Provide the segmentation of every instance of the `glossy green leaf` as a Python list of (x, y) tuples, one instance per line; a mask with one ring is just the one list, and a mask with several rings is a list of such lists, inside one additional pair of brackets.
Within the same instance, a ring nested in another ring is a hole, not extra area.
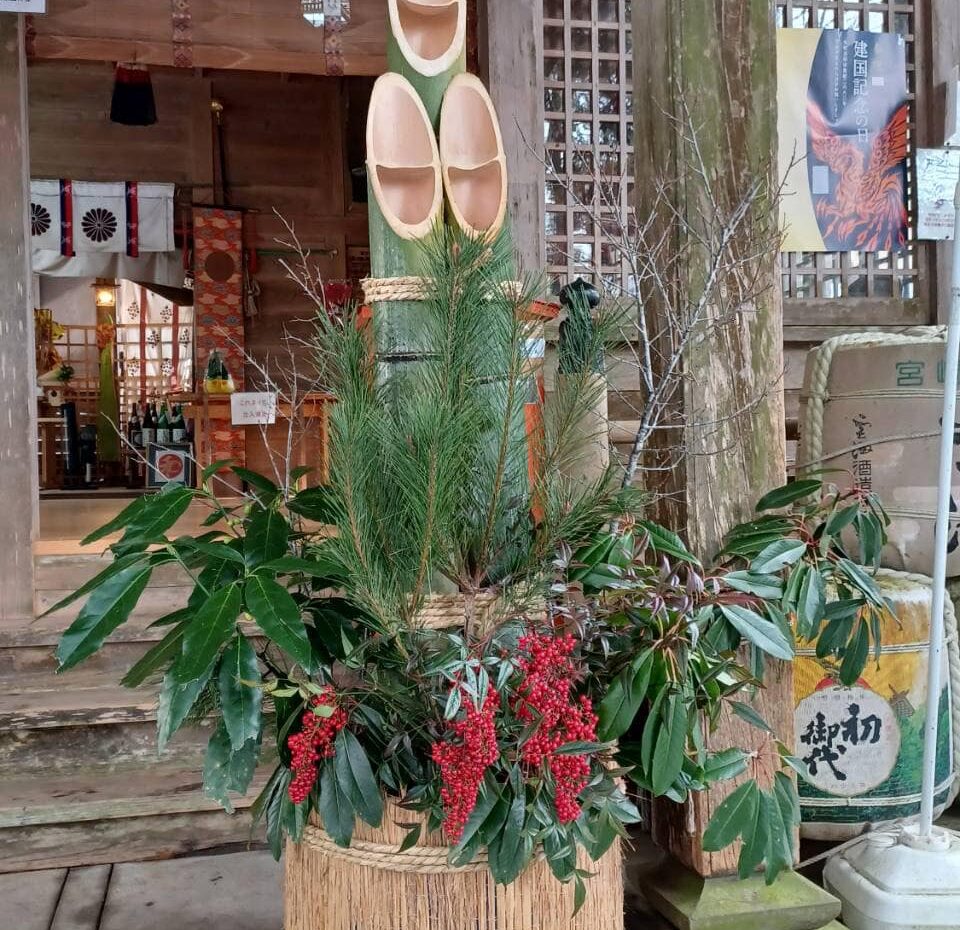
[(301, 615), (300, 609), (287, 590), (270, 578), (255, 574), (247, 582), (245, 589), (246, 608), (266, 635), (270, 639), (295, 662), (308, 671), (313, 671), (313, 653)]
[(333, 760), (329, 760), (321, 767), (319, 811), (324, 828), (338, 846), (348, 847), (352, 838), (355, 821), (355, 813), (348, 795), (343, 791), (336, 774)]
[(149, 553), (137, 552), (113, 560), (99, 573), (44, 612), (40, 617), (45, 617), (66, 607), (98, 588), (111, 578), (132, 566), (145, 562), (149, 557)]
[(171, 628), (163, 638), (147, 651), (141, 659), (132, 666), (121, 681), (122, 685), (128, 688), (136, 688), (163, 667), (173, 662), (181, 653), (186, 624), (182, 621)]
[(280, 860), (283, 850), (283, 837), (281, 825), (281, 810), (282, 800), (287, 791), (293, 772), (279, 764), (272, 773), (266, 785), (251, 807), (251, 818), (254, 826), (265, 820), (267, 841), (275, 862)]
[(381, 826), (383, 814), (383, 803), (380, 788), (374, 776), (367, 754), (355, 736), (347, 729), (339, 731), (335, 742), (336, 754), (334, 758), (336, 777), (342, 791), (346, 792), (353, 808), (361, 819), (368, 824), (375, 827)]
[(762, 793), (759, 800), (765, 807), (767, 823), (767, 839), (765, 880), (768, 885), (773, 883), (781, 872), (793, 867), (793, 825), (786, 822), (782, 808), (772, 793)]
[(162, 752), (168, 741), (184, 722), (192, 710), (209, 679), (209, 673), (204, 677), (182, 684), (178, 683), (170, 671), (165, 675), (160, 691), (157, 718), (158, 738), (157, 736), (158, 751)]
[(723, 582), (733, 589), (765, 599), (779, 599), (783, 594), (783, 584), (779, 576), (770, 574), (759, 574), (747, 571), (738, 571), (729, 573), (723, 576)]
[(851, 687), (856, 684), (867, 663), (870, 648), (869, 627), (868, 623), (862, 620), (858, 624), (844, 652), (840, 667), (840, 682), (847, 687)]
[(524, 794), (514, 796), (510, 804), (506, 822), (497, 839), (488, 849), (490, 870), (495, 882), (506, 885), (514, 881), (528, 862), (533, 850), (532, 841), (523, 835), (526, 816), (526, 806)]
[(231, 561), (217, 560), (202, 570), (197, 578), (197, 584), (188, 600), (188, 606), (195, 611), (201, 607), (212, 593), (219, 589), (236, 581), (241, 577), (242, 569), (239, 565)]
[(760, 714), (748, 703), (732, 700), (727, 703), (733, 713), (753, 726), (767, 733), (774, 734), (773, 730)]
[(290, 528), (284, 516), (275, 509), (256, 508), (247, 525), (243, 548), (245, 563), (250, 569), (286, 555)]
[(272, 560), (259, 567), (258, 571), (268, 571), (279, 575), (292, 574), (302, 574), (306, 576), (323, 580), (331, 580), (336, 568), (328, 562), (299, 558), (290, 556)]
[(706, 852), (715, 852), (723, 849), (734, 841), (755, 822), (757, 807), (760, 802), (760, 793), (755, 781), (751, 780), (741, 785), (720, 803), (703, 834), (702, 847)]
[(567, 882), (572, 878), (577, 865), (576, 845), (558, 829), (554, 828), (546, 832), (543, 841), (543, 849), (549, 866), (555, 878), (561, 882)]
[(847, 527), (854, 523), (857, 519), (860, 512), (858, 504), (853, 504), (835, 511), (830, 516), (826, 522), (825, 531), (829, 536), (835, 536), (839, 534)]
[(779, 539), (765, 547), (751, 562), (751, 571), (760, 574), (770, 574), (778, 572), (784, 568), (797, 562), (803, 557), (807, 550), (807, 545), (804, 541), (791, 538)]
[(571, 918), (575, 917), (585, 904), (587, 895), (587, 890), (585, 882), (581, 876), (577, 875), (574, 880), (574, 908), (571, 915)]
[(290, 511), (317, 523), (333, 523), (337, 517), (337, 509), (334, 502), (334, 493), (332, 489), (325, 487), (312, 487), (303, 490), (296, 495), (288, 502), (287, 506)]
[(730, 748), (709, 755), (703, 766), (703, 776), (705, 781), (712, 783), (726, 780), (736, 777), (746, 770), (748, 756), (744, 751), (736, 748)]
[(821, 623), (823, 619), (826, 605), (826, 587), (824, 579), (820, 572), (814, 567), (809, 567), (805, 574), (800, 588), (797, 606), (798, 632), (799, 638), (809, 641), (814, 640), (819, 633)]
[(654, 795), (659, 796), (665, 794), (677, 778), (683, 766), (687, 739), (687, 710), (681, 694), (673, 692), (667, 698), (663, 705), (662, 720), (663, 725), (657, 737), (651, 766), (651, 783)]
[(778, 626), (750, 609), (735, 605), (721, 605), (720, 610), (723, 615), (744, 638), (775, 658), (790, 661), (794, 655), (793, 644), (784, 634)]
[(205, 796), (218, 802), (228, 812), (233, 813), (233, 806), (230, 796), (231, 791), (243, 795), (248, 791), (253, 778), (259, 756), (259, 740), (252, 739), (237, 750), (232, 747), (230, 738), (222, 721), (210, 739), (205, 758), (203, 773), (203, 784)]
[(236, 549), (222, 542), (210, 542), (198, 540), (190, 537), (179, 537), (173, 544), (179, 548), (185, 548), (193, 550), (214, 559), (229, 561), (242, 565), (244, 561), (243, 555)]
[(768, 836), (770, 825), (767, 803), (762, 793), (757, 803), (753, 822), (742, 832), (743, 842), (738, 861), (738, 874), (741, 881), (749, 878), (757, 869), (764, 860), (768, 849)]
[(262, 691), (257, 685), (261, 679), (256, 652), (247, 638), (239, 633), (226, 648), (219, 666), (218, 679), (221, 712), (232, 746), (237, 750), (250, 740), (260, 738), (262, 723)]
[(185, 514), (194, 496), (193, 489), (180, 486), (169, 486), (162, 491), (144, 498), (147, 503), (128, 525), (121, 543), (131, 540), (156, 541), (162, 539), (165, 533)]
[(124, 528), (134, 521), (142, 512), (147, 505), (149, 496), (141, 496), (136, 498), (124, 508), (111, 520), (89, 534), (81, 540), (81, 545), (85, 546), (102, 539), (111, 534)]
[(819, 494), (822, 488), (822, 481), (815, 479), (798, 480), (769, 492), (760, 499), (755, 508), (757, 512), (781, 509), (814, 494)]
[(216, 473), (233, 465), (233, 460), (229, 459), (221, 459), (213, 462), (206, 466), (202, 471), (200, 477), (200, 484), (202, 488)]
[[(478, 844), (474, 842), (481, 834), (481, 830), (494, 811), (501, 799), (498, 787), (491, 778), (482, 784), (477, 802), (466, 824), (458, 842), (451, 852), (451, 865), (466, 865), (474, 858), (475, 850)], [(504, 820), (509, 806), (504, 801)]]
[(646, 698), (653, 662), (653, 651), (647, 651), (636, 658), (613, 682), (598, 708), (599, 723), (598, 734), (602, 741), (616, 740), (628, 731)]
[(97, 651), (108, 636), (128, 619), (150, 580), (153, 568), (149, 563), (135, 562), (112, 576), (94, 590), (74, 621), (63, 635), (57, 647), (58, 671), (63, 671), (74, 666)]
[(177, 682), (185, 683), (206, 675), (214, 663), (221, 649), (230, 639), (234, 632), (241, 608), (240, 587), (236, 584), (232, 584), (213, 592), (199, 609), (194, 617), (187, 625), (184, 636), (181, 655), (170, 670)]
[(699, 560), (691, 554), (679, 536), (673, 532), (657, 524), (650, 521), (643, 520), (638, 522), (638, 527), (645, 531), (649, 537), (651, 546), (656, 552), (688, 563), (697, 566), (701, 565)]

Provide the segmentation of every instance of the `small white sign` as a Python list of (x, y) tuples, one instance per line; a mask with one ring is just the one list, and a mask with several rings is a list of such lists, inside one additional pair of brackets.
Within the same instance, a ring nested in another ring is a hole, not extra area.
[(277, 394), (268, 392), (243, 392), (231, 394), (231, 417), (232, 425), (271, 425), (276, 422), (277, 402)]
[(952, 240), (954, 235), (955, 208), (954, 203), (955, 193), (960, 175), (960, 150), (946, 149), (918, 149), (916, 155), (917, 197), (918, 210), (917, 219), (917, 237), (921, 240)]
[(46, 0), (0, 0), (0, 12), (31, 13), (46, 13)]

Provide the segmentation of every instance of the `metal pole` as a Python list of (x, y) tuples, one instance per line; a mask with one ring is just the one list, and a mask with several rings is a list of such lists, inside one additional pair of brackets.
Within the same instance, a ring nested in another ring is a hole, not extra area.
[(942, 419), (937, 511), (928, 669), (927, 706), (924, 736), (923, 775), (919, 833), (921, 837), (929, 837), (933, 829), (933, 817), (936, 786), (936, 764), (938, 737), (938, 718), (941, 687), (941, 671), (944, 642), (944, 604), (946, 593), (946, 573), (949, 512), (954, 464), (954, 440), (958, 378), (958, 363), (960, 359), (960, 183), (955, 193), (955, 223), (950, 312), (947, 331), (944, 398)]

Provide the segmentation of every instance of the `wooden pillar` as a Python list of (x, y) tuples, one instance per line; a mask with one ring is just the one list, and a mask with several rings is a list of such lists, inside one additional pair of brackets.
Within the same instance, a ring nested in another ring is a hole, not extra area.
[(508, 213), (512, 226), (514, 242), (525, 270), (538, 273), (544, 262), (544, 185), (545, 171), (540, 154), (543, 138), (543, 22), (542, 0), (479, 0), (477, 18), (481, 75), (489, 89), (499, 117), (507, 160), (508, 180)]
[(32, 546), (37, 522), (38, 494), (36, 443), (36, 384), (28, 219), (29, 191), (29, 154), (27, 124), (27, 72), (24, 53), (23, 16), (0, 12), (0, 425), (0, 506), (2, 510), (3, 540), (0, 549), (0, 627), (11, 627), (33, 618), (33, 563)]
[[(754, 179), (764, 175), (774, 189), (777, 117), (773, 4), (765, 0), (650, 0), (634, 4), (635, 85), (634, 89), (637, 208), (641, 226), (653, 207), (656, 180), (687, 177), (694, 155), (669, 117), (696, 130), (698, 147), (710, 181), (710, 189), (720, 202), (738, 203)], [(693, 551), (705, 559), (714, 556), (730, 526), (748, 518), (758, 497), (785, 481), (785, 437), (783, 395), (782, 302), (774, 249), (742, 270), (758, 277), (760, 295), (743, 307), (708, 307), (708, 327), (690, 344), (683, 361), (684, 381), (668, 441), (674, 452), (681, 441), (685, 452), (679, 467), (662, 472), (660, 491), (667, 493), (658, 515), (665, 524), (684, 533)], [(655, 837), (679, 859), (703, 877), (735, 873), (739, 848), (705, 855), (699, 841), (716, 806), (733, 785), (695, 796), (684, 809), (667, 801), (655, 805)], [(789, 664), (768, 671), (767, 688), (756, 706), (788, 746), (793, 740), (792, 674)], [(702, 216), (710, 210), (704, 183), (687, 179), (671, 187), (672, 206), (692, 230), (704, 231)], [(734, 745), (770, 752), (769, 737), (734, 718), (724, 721), (710, 742), (716, 748)], [(674, 288), (694, 294), (706, 275), (706, 256), (687, 248), (671, 271)], [(775, 209), (767, 198), (753, 204), (758, 221)], [(684, 224), (665, 220), (665, 230), (679, 243)]]
[[(960, 62), (960, 5), (954, 0), (929, 0), (929, 4), (917, 4), (918, 42), (923, 42), (925, 66), (924, 73), (917, 75), (918, 94), (923, 110), (916, 114), (920, 139), (919, 144), (926, 147), (941, 147), (944, 143), (947, 85), (953, 78), (953, 70)], [(929, 243), (932, 266), (929, 270), (931, 302), (930, 322), (945, 324), (949, 315), (953, 250), (953, 242)]]

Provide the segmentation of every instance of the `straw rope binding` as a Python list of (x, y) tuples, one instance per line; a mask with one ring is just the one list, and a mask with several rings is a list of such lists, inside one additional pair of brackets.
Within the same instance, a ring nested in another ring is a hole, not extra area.
[[(391, 302), (421, 301), (426, 299), (428, 292), (428, 279), (420, 276), (402, 276), (389, 278), (366, 278), (361, 281), (365, 304)], [(518, 298), (523, 292), (524, 283), (517, 281), (504, 282), (504, 291), (514, 299)]]
[(496, 595), (488, 592), (477, 593), (431, 594), (426, 597), (414, 621), (416, 626), (423, 629), (440, 630), (468, 626), (475, 631), (482, 631), (494, 615), (497, 599)]
[(432, 847), (416, 846), (400, 852), (397, 847), (354, 839), (349, 847), (338, 846), (322, 829), (315, 826), (306, 826), (302, 843), (329, 856), (355, 865), (392, 872), (411, 872), (425, 874), (458, 874), (488, 870), (488, 859), (485, 851), (480, 852), (474, 860), (465, 866), (451, 866), (448, 860), (449, 848), (442, 846)]

